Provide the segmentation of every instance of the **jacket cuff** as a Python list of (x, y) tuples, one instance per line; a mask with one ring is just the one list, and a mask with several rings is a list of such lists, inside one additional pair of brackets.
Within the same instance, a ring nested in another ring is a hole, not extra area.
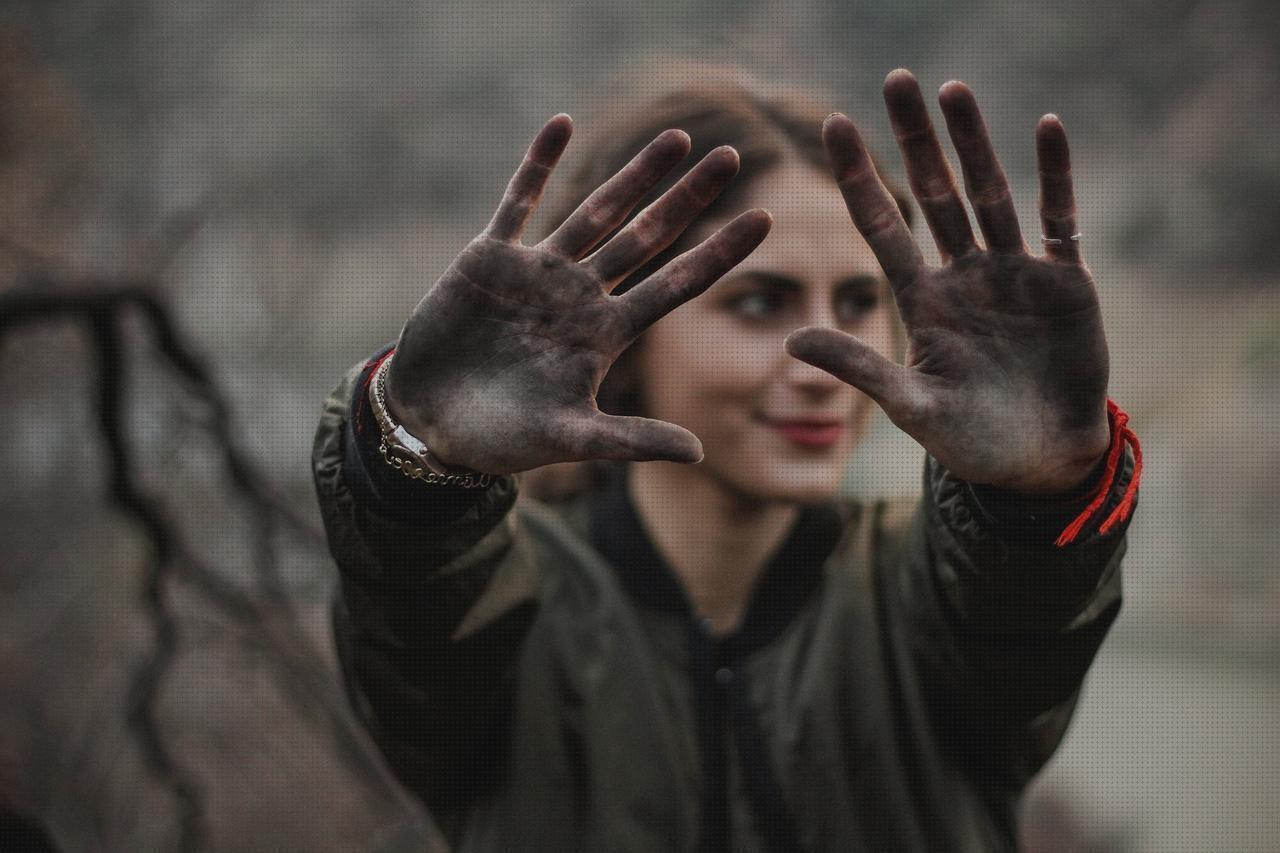
[(966, 508), (987, 531), (1006, 539), (1036, 545), (1051, 542), (1061, 547), (1074, 543), (1079, 539), (1107, 535), (1117, 524), (1123, 530), (1135, 504), (1142, 467), (1141, 447), (1134, 432), (1128, 425), (1128, 415), (1112, 400), (1107, 400), (1112, 444), (1085, 481), (1066, 493), (1046, 496), (1026, 496), (983, 484), (970, 483), (954, 477), (934, 460), (930, 460), (943, 478), (955, 480)]
[(1099, 521), (1123, 502), (1134, 468), (1131, 455), (1120, 458), (1119, 467), (1099, 512), (1093, 512), (1081, 535), (1063, 548), (1055, 543), (1063, 528), (1057, 525), (1075, 507), (1053, 506), (1050, 497), (1032, 500), (1004, 492), (1009, 503), (999, 505), (1000, 518), (977, 500), (972, 485), (954, 476), (932, 456), (925, 457), (925, 521), (928, 540), (936, 555), (935, 580), (953, 625), (968, 624), (966, 631), (990, 637), (1054, 633), (1108, 606), (1118, 592), (1101, 592), (1114, 575), (1125, 546), (1125, 534), (1131, 514), (1102, 533)]
[(384, 346), (366, 361), (355, 383), (344, 430), (343, 476), (355, 499), (367, 510), (388, 520), (403, 523), (442, 524), (457, 520), (484, 501), (497, 481), (511, 478), (495, 477), (489, 486), (469, 489), (451, 485), (430, 484), (406, 476), (386, 462), (380, 451), (381, 435), (368, 395), (368, 384), (375, 369), (395, 347), (393, 343)]
[(1068, 492), (1054, 495), (1036, 496), (1024, 495), (985, 484), (964, 482), (964, 497), (971, 511), (994, 532), (1014, 533), (1022, 537), (1050, 541), (1088, 506), (1106, 476), (1107, 458), (1105, 453), (1085, 481)]

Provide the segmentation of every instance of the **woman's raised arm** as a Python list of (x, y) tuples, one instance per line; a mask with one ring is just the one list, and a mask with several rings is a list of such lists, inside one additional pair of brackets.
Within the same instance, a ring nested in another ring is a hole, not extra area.
[(885, 80), (885, 99), (914, 193), (941, 254), (941, 266), (927, 266), (896, 204), (879, 179), (853, 122), (834, 113), (823, 126), (828, 155), (854, 224), (876, 254), (891, 284), (910, 341), (905, 364), (895, 364), (844, 332), (818, 327), (795, 331), (787, 341), (788, 352), (854, 385), (877, 401), (892, 421), (926, 448), (925, 495), (909, 524), (877, 565), (885, 625), (901, 663), (900, 679), (921, 694), (932, 725), (961, 768), (1016, 793), (1053, 752), (1065, 730), (1086, 671), (1121, 605), (1120, 566), (1141, 457), (1128, 455), (1123, 415), (1107, 405), (1108, 353), (1096, 289), (1080, 255), (1065, 131), (1057, 117), (1045, 116), (1036, 128), (1045, 254), (1031, 254), (1023, 239), (1008, 186), (971, 91), (961, 82), (944, 85), (939, 97), (985, 246), (979, 245), (913, 76), (899, 69)]
[(533, 247), (518, 239), (571, 132), (568, 116), (555, 116), (537, 134), (488, 228), (468, 245), (418, 305), (402, 331), (387, 380), (390, 413), (444, 461), (498, 476), (489, 488), (469, 489), (408, 479), (383, 460), (366, 388), (382, 354), (350, 370), (325, 407), (315, 441), (313, 472), (330, 548), (341, 574), (334, 626), (344, 677), (358, 712), (402, 780), (421, 795), (446, 830), (472, 794), (500, 767), (516, 661), (537, 609), (540, 574), (532, 545), (520, 524), (506, 523), (516, 495), (513, 473), (556, 461), (593, 458), (698, 460), (699, 441), (684, 429), (657, 421), (603, 416), (593, 402), (597, 386), (616, 355), (651, 322), (704, 290), (751, 251), (766, 235), (771, 221), (763, 211), (748, 212), (620, 297), (610, 293), (622, 279), (672, 242), (737, 173), (737, 152), (717, 148), (653, 204), (592, 254), (652, 186), (689, 152), (688, 136), (667, 130), (585, 201), (550, 237)]

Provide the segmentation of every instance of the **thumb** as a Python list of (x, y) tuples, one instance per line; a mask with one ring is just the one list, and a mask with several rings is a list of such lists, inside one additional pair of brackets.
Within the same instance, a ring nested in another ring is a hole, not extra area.
[(671, 461), (685, 463), (700, 462), (704, 454), (701, 443), (693, 433), (679, 426), (656, 420), (638, 417), (610, 416), (597, 411), (574, 424), (575, 442), (574, 453), (582, 458), (639, 461)]
[(804, 362), (814, 365), (864, 392), (888, 411), (903, 395), (909, 377), (906, 370), (854, 336), (835, 329), (820, 327), (807, 327), (791, 333), (784, 342), (787, 353)]

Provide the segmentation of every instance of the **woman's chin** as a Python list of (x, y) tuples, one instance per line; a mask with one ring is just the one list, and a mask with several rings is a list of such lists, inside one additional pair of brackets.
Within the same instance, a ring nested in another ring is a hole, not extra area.
[(741, 489), (751, 496), (764, 500), (807, 504), (829, 502), (838, 495), (845, 466), (835, 461), (818, 467), (811, 463), (806, 465), (782, 464), (738, 471), (736, 479)]
[(804, 504), (812, 504), (829, 502), (837, 497), (840, 485), (839, 478), (826, 477), (802, 482), (791, 482), (785, 486), (785, 500), (792, 502)]
[[(751, 435), (750, 440), (716, 445), (704, 440), (709, 453), (699, 467), (746, 496), (760, 500), (794, 503), (819, 503), (831, 501), (838, 495), (856, 445), (856, 437), (848, 434), (840, 441), (825, 447), (801, 447), (771, 431), (762, 430)], [(727, 451), (728, 446), (736, 447), (734, 451)], [(719, 447), (728, 452), (717, 452)]]

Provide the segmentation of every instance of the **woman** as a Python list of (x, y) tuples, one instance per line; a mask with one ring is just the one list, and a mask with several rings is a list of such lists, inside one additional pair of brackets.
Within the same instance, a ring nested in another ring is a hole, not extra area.
[[(1107, 353), (1095, 291), (1078, 252), (1065, 132), (1051, 115), (1037, 127), (1046, 256), (1025, 249), (1007, 188), (970, 90), (952, 82), (939, 95), (986, 247), (979, 248), (912, 75), (898, 70), (886, 79), (885, 97), (915, 196), (943, 256), (940, 268), (925, 267), (900, 210), (846, 116), (809, 120), (800, 108), (724, 88), (676, 93), (648, 114), (691, 131), (616, 133), (586, 168), (588, 184), (613, 172), (536, 246), (519, 240), (572, 130), (568, 116), (554, 116), (536, 136), (492, 220), (415, 308), (397, 343), (351, 371), (328, 403), (315, 443), (316, 484), (343, 586), (334, 628), (354, 705), (402, 780), (422, 797), (457, 850), (994, 850), (1014, 847), (1016, 798), (1062, 737), (1086, 669), (1120, 605), (1119, 564), (1138, 477), (1123, 414), (1106, 400)], [(927, 450), (922, 501), (908, 507), (835, 501), (836, 487), (875, 403)], [(515, 500), (517, 471), (612, 459), (614, 474), (562, 504)], [(907, 333), (906, 365), (893, 362), (893, 301)], [(667, 175), (696, 142), (703, 156), (679, 178)]]

